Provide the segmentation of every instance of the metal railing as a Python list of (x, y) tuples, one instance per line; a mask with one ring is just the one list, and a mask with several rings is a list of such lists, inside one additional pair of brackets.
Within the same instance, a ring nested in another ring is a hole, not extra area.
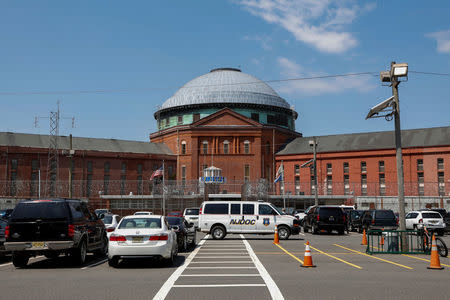
[[(423, 234), (415, 230), (383, 230), (385, 231), (377, 230), (369, 230), (367, 234), (367, 239), (368, 243), (366, 251), (369, 254), (430, 254), (426, 247), (424, 247), (425, 243)], [(402, 245), (402, 240), (406, 242)]]

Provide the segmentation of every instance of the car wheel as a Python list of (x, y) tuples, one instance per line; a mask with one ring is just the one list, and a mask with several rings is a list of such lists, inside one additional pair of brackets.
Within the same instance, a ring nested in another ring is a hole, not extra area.
[(344, 235), (345, 230), (343, 229), (339, 229), (338, 232), (339, 235)]
[(75, 264), (80, 265), (84, 264), (86, 260), (87, 250), (86, 240), (82, 240), (79, 245), (78, 248), (74, 249), (73, 254), (73, 260)]
[(110, 267), (114, 267), (114, 268), (118, 267), (119, 258), (115, 256), (109, 259), (108, 260), (108, 264)]
[(13, 253), (12, 258), (13, 265), (17, 268), (22, 268), (24, 267), (28, 264), (29, 258), (30, 257), (24, 254), (17, 254)]
[(314, 224), (313, 223), (311, 230), (313, 234), (318, 234), (318, 229), (316, 225)]
[(362, 227), (358, 227), (358, 233), (362, 233)]
[(173, 265), (178, 254), (178, 245), (176, 245), (175, 250), (171, 252), (171, 256), (166, 261), (167, 265)]
[(187, 237), (186, 235), (183, 240), (183, 245), (182, 249), (183, 251), (187, 251), (188, 246)]
[(287, 240), (289, 237), (291, 233), (290, 234), (290, 229), (285, 226), (282, 226), (278, 228), (278, 232), (279, 238), (283, 240)]
[(195, 233), (191, 243), (192, 248), (195, 248), (196, 244), (196, 235)]
[(438, 231), (437, 232), (438, 236), (444, 236), (444, 230), (440, 230)]
[(220, 239), (224, 239), (225, 235), (226, 235), (225, 228), (223, 226), (219, 225), (214, 227), (213, 227), (211, 231), (211, 236), (212, 234), (213, 239), (219, 240)]
[(103, 256), (107, 254), (108, 250), (108, 239), (106, 235), (104, 235), (102, 239), (102, 244), (101, 248), (95, 251), (95, 254), (99, 256)]
[(303, 228), (304, 233), (308, 233), (309, 230), (308, 229), (305, 225)]

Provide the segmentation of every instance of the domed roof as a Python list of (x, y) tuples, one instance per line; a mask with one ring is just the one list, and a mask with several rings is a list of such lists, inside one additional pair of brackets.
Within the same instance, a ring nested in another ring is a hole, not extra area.
[(242, 73), (239, 69), (229, 68), (215, 69), (208, 73), (191, 80), (182, 87), (171, 97), (163, 103), (161, 109), (163, 110), (180, 106), (219, 103), (254, 104), (274, 106), (283, 108), (290, 109), (288, 102), (282, 98), (268, 85), (262, 81), (246, 73)]

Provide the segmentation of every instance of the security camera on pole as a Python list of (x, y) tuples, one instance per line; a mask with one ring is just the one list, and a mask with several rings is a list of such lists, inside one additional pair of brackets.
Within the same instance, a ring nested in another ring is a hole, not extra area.
[[(396, 155), (397, 174), (398, 184), (399, 223), (399, 229), (402, 231), (406, 230), (405, 213), (404, 190), (404, 182), (403, 171), (401, 138), (400, 117), (400, 111), (398, 91), (398, 86), (400, 83), (400, 78), (407, 78), (408, 72), (408, 64), (404, 63), (398, 63), (392, 62), (389, 71), (384, 71), (380, 72), (380, 80), (384, 83), (390, 83), (393, 95), (389, 98), (370, 109), (366, 119), (371, 118), (383, 117), (388, 121), (392, 120), (393, 116), (395, 120), (395, 133)], [(406, 240), (406, 236), (402, 233), (402, 247), (407, 247)]]

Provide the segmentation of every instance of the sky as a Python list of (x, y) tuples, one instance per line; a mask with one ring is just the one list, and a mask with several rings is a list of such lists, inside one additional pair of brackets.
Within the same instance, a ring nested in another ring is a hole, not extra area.
[(56, 110), (59, 100), (61, 115), (60, 134), (77, 136), (147, 141), (156, 128), (154, 113), (161, 104), (187, 82), (218, 67), (235, 67), (262, 80), (272, 80), (367, 72), (372, 73), (368, 75), (269, 83), (276, 92), (290, 103), (299, 114), (295, 128), (305, 136), (393, 130), (395, 124), (380, 118), (364, 120), (371, 107), (391, 96), (392, 89), (381, 84), (378, 73), (389, 69), (391, 61), (408, 63), (410, 72), (407, 80), (399, 85), (402, 129), (450, 126), (450, 76), (428, 75), (414, 72), (450, 73), (450, 1), (415, 1), (288, 0), (104, 1), (0, 1), (0, 131), (49, 134), (49, 113)]

